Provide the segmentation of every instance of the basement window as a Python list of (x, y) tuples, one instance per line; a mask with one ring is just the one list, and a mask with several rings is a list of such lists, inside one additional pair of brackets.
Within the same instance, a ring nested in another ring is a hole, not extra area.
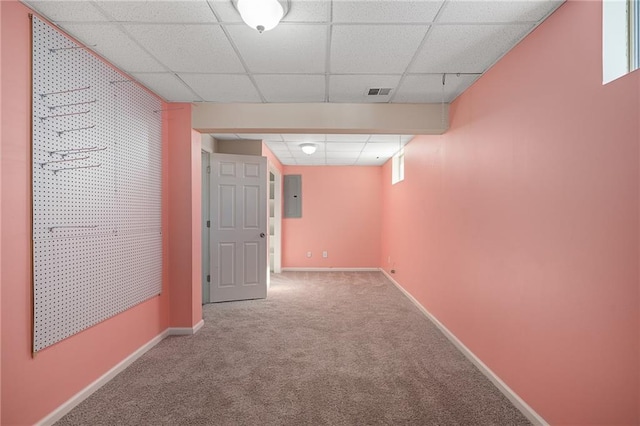
[(395, 184), (399, 182), (404, 180), (404, 163), (405, 157), (404, 148), (403, 148), (392, 157), (392, 184)]
[(603, 0), (603, 84), (608, 83), (637, 69), (640, 68), (640, 0)]

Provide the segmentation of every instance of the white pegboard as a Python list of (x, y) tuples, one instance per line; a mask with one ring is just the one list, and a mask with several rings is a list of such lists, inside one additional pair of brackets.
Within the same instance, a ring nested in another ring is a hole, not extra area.
[(159, 100), (37, 17), (33, 17), (33, 230), (34, 352), (42, 349), (159, 294), (162, 286), (161, 183), (161, 104)]

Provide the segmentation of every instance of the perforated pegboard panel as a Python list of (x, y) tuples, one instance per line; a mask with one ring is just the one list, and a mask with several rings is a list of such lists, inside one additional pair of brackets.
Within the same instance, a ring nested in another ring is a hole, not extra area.
[(33, 16), (33, 182), (34, 352), (42, 349), (159, 294), (162, 286), (161, 183), (161, 102), (139, 86), (111, 68), (92, 54), (45, 23)]

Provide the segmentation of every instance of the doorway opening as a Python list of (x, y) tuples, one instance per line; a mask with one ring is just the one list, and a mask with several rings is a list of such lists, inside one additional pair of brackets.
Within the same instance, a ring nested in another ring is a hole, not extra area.
[(281, 186), (282, 177), (278, 169), (269, 164), (269, 236), (269, 273), (281, 273), (281, 219), (282, 215)]

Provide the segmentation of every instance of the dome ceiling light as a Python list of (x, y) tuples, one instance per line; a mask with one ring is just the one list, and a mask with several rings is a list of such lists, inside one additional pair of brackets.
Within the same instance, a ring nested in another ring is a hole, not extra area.
[(301, 149), (305, 154), (310, 155), (311, 155), (316, 152), (317, 148), (316, 144), (312, 143), (303, 143), (299, 145)]
[(289, 12), (289, 0), (233, 0), (233, 5), (239, 13), (243, 21), (250, 27), (261, 33), (268, 31), (276, 27), (284, 16)]

